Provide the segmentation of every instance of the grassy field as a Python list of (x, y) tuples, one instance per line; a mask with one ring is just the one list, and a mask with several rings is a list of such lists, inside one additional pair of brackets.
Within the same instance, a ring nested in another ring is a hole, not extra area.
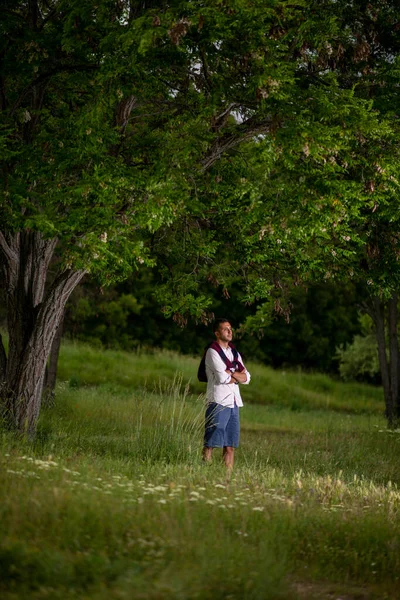
[(1, 432), (0, 485), (0, 598), (62, 599), (66, 598), (164, 600), (263, 600), (273, 599), (388, 600), (400, 598), (400, 433), (386, 431), (381, 390), (366, 386), (342, 384), (320, 375), (276, 372), (258, 365), (249, 365), (253, 379), (243, 392), (242, 438), (234, 473), (229, 480), (217, 453), (211, 466), (202, 464), (200, 456), (202, 431), (204, 385), (194, 382), (198, 360), (165, 352), (147, 355), (95, 350), (87, 346), (67, 344), (63, 346), (55, 406), (42, 410), (37, 439), (34, 444), (15, 439), (6, 431)]

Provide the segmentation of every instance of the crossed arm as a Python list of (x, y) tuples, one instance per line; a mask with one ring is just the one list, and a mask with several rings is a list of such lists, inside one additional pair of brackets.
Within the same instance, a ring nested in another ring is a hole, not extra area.
[[(212, 372), (215, 379), (215, 385), (238, 384), (247, 384), (250, 380), (250, 375), (246, 370), (241, 373), (237, 371), (232, 373), (226, 366), (224, 362), (216, 351), (211, 349), (207, 352), (206, 359), (206, 367)], [(241, 359), (239, 354), (239, 361)]]
[(247, 375), (246, 371), (241, 372), (236, 372), (232, 373), (229, 369), (226, 369), (226, 373), (231, 375), (231, 380), (227, 383), (231, 384), (232, 383), (245, 383), (247, 380)]

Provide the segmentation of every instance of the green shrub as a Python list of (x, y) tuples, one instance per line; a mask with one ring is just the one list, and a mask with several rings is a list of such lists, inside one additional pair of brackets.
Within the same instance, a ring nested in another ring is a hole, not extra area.
[(359, 379), (377, 383), (380, 377), (380, 371), (377, 344), (374, 334), (369, 334), (364, 336), (355, 336), (353, 343), (345, 348), (341, 347), (337, 348), (337, 356), (339, 360), (339, 370), (341, 377), (345, 380)]

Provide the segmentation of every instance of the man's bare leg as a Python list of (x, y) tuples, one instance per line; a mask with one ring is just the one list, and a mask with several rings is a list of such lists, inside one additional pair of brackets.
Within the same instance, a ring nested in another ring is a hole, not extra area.
[(212, 458), (212, 454), (213, 448), (204, 446), (203, 449), (202, 456), (203, 454), (203, 461), (206, 462), (211, 462)]
[(232, 470), (234, 465), (234, 447), (231, 447), (227, 446), (223, 448), (223, 458), (225, 465), (227, 469)]

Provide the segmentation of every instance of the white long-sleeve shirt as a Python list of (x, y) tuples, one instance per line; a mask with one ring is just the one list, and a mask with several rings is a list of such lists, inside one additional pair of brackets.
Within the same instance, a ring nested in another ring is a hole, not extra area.
[[(240, 393), (240, 384), (232, 383), (228, 383), (231, 379), (231, 375), (225, 372), (227, 368), (225, 363), (216, 350), (210, 348), (207, 350), (205, 362), (207, 378), (207, 386), (206, 399), (207, 403), (214, 402), (227, 407), (233, 407), (235, 404), (240, 407), (244, 405)], [(230, 362), (234, 360), (233, 352), (229, 346), (227, 349), (222, 348)], [(245, 372), (247, 376), (246, 384), (250, 383), (250, 374), (245, 367)], [(240, 354), (238, 354), (238, 360), (243, 364)]]

